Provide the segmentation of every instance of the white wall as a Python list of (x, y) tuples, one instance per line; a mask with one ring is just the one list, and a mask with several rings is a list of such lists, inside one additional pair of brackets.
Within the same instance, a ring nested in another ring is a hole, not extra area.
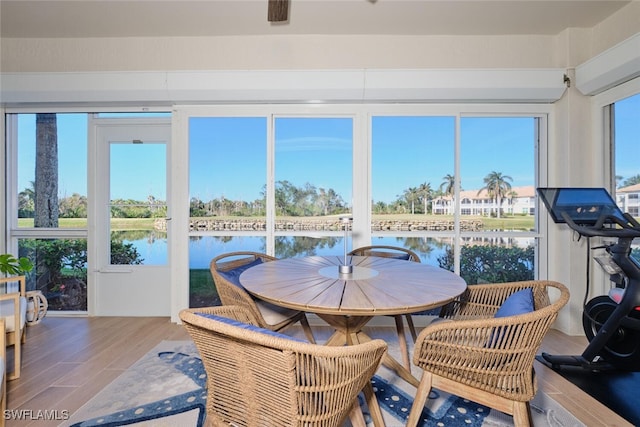
[(640, 0), (635, 0), (615, 13), (611, 16), (592, 28), (592, 39), (589, 58), (583, 58), (585, 60), (599, 54), (619, 43), (627, 39), (640, 31)]
[(164, 38), (20, 39), (2, 39), (2, 72), (80, 71), (149, 70), (233, 70), (390, 68), (552, 68), (562, 64), (554, 63), (554, 36), (473, 37), (469, 36), (341, 36), (310, 35), (306, 36), (268, 36)]
[(347, 35), (339, 36), (317, 35), (289, 36), (280, 35), (268, 36), (181, 37), (148, 38), (91, 38), (81, 39), (59, 38), (5, 38), (0, 41), (0, 72), (81, 71), (226, 70), (394, 68), (546, 68), (565, 67), (572, 68), (640, 31), (640, 1), (634, 1), (604, 21), (589, 29), (569, 29), (556, 36), (517, 35), (513, 36), (406, 36)]

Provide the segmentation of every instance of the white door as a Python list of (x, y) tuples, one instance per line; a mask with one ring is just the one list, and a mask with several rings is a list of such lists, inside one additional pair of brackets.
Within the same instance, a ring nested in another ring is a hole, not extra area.
[(94, 138), (89, 161), (95, 167), (94, 182), (90, 185), (94, 191), (89, 231), (90, 237), (95, 242), (90, 253), (90, 272), (93, 276), (89, 294), (89, 313), (98, 316), (169, 316), (171, 304), (169, 241), (167, 222), (169, 218), (168, 209), (167, 173), (168, 167), (167, 149), (171, 136), (170, 119), (97, 119), (91, 121), (91, 134)]

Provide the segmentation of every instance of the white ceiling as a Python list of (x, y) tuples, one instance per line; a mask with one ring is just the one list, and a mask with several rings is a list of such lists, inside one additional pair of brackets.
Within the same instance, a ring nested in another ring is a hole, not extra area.
[(633, 0), (369, 0), (291, 0), (288, 23), (271, 24), (267, 22), (267, 0), (8, 0), (0, 0), (0, 36), (5, 37), (33, 37), (44, 38), (67, 37), (118, 37), (260, 35), (340, 34), (425, 35), (483, 35), (526, 34), (555, 35), (568, 28), (591, 28)]

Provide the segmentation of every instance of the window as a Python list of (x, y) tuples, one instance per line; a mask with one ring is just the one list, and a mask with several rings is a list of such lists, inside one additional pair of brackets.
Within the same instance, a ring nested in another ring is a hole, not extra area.
[[(10, 251), (29, 258), (35, 263), (35, 271), (27, 276), (27, 289), (41, 291), (49, 301), (49, 310), (86, 312), (88, 308), (88, 273), (91, 250), (87, 245), (91, 241), (96, 248), (95, 230), (105, 231), (105, 241), (112, 246), (105, 259), (110, 265), (129, 264), (165, 264), (167, 259), (166, 231), (156, 228), (156, 221), (163, 223), (166, 217), (166, 177), (165, 173), (166, 157), (164, 146), (133, 141), (113, 144), (105, 156), (96, 156), (99, 160), (98, 167), (88, 167), (91, 151), (88, 136), (96, 117), (125, 117), (133, 120), (155, 114), (128, 113), (124, 115), (106, 114), (44, 112), (40, 113), (15, 113), (6, 115), (8, 152), (7, 165), (9, 187), (7, 209), (8, 224), (7, 245)], [(88, 210), (96, 200), (94, 188), (89, 186), (88, 173), (93, 173), (94, 182), (99, 182), (112, 192), (100, 206), (109, 206), (111, 223), (104, 225), (98, 219), (93, 228), (94, 234), (90, 236), (88, 224)], [(101, 270), (96, 263), (91, 267), (94, 272)], [(102, 166), (110, 172), (99, 171)]]
[(27, 275), (27, 290), (40, 290), (49, 299), (49, 310), (72, 311), (87, 311), (87, 114), (75, 114), (39, 113), (35, 114), (12, 114), (7, 116), (7, 128), (17, 139), (10, 142), (15, 149), (15, 162), (11, 162), (9, 167), (12, 185), (11, 193), (15, 194), (16, 205), (9, 204), (9, 248), (17, 248), (18, 255), (30, 258), (35, 266), (34, 273)]
[[(86, 139), (87, 119), (86, 114), (48, 114), (22, 114), (13, 116), (17, 122), (18, 143), (17, 148), (17, 189), (18, 201), (17, 207), (18, 228), (85, 228), (87, 215), (87, 144)], [(58, 209), (48, 209), (52, 202)]]
[(461, 216), (461, 234), (463, 242), (460, 249), (460, 273), (469, 284), (486, 282), (491, 283), (535, 279), (535, 216), (530, 214), (530, 204), (535, 196), (536, 174), (536, 150), (539, 121), (537, 117), (484, 117), (465, 116), (461, 118), (460, 158), (461, 193), (466, 200), (482, 201), (482, 208), (471, 212), (464, 210)]
[[(615, 192), (615, 199), (620, 208), (634, 217), (640, 220), (640, 147), (638, 141), (638, 135), (640, 135), (640, 93), (636, 94), (615, 102), (613, 105), (609, 106), (609, 110), (613, 112), (613, 168), (616, 185)], [(636, 259), (640, 259), (640, 249), (637, 238), (632, 247), (632, 256)]]
[[(454, 221), (454, 202), (455, 180), (454, 166), (455, 118), (450, 116), (373, 116), (372, 120), (371, 147), (372, 228), (373, 244), (380, 245), (402, 246), (417, 253), (423, 261), (438, 266), (438, 255), (450, 247)], [(448, 234), (438, 237), (431, 233), (444, 232)]]
[[(375, 244), (399, 245), (414, 250), (426, 262), (459, 272), (470, 283), (533, 279), (535, 275), (535, 212), (531, 206), (535, 198), (535, 184), (536, 152), (539, 118), (531, 116), (489, 117), (491, 116), (373, 116), (372, 121), (371, 149), (372, 155), (372, 239)], [(459, 144), (459, 161), (456, 165), (455, 144)], [(455, 139), (457, 124), (460, 128), (459, 140)], [(456, 238), (458, 226), (460, 241)], [(455, 176), (458, 169), (461, 177)]]
[[(342, 254), (344, 246), (340, 215), (355, 215), (351, 246), (356, 238), (359, 244), (403, 246), (418, 253), (424, 262), (469, 275), (469, 283), (529, 278), (535, 276), (535, 186), (539, 127), (547, 113), (493, 116), (486, 113), (473, 115), (452, 107), (422, 106), (280, 106), (271, 105), (233, 108), (209, 107), (187, 109), (189, 148), (189, 187), (190, 207), (189, 234), (190, 306), (217, 304), (208, 268), (212, 258), (227, 251), (261, 251), (277, 257)], [(472, 261), (491, 259), (480, 272)], [(516, 260), (517, 268), (506, 269), (503, 265)]]
[(334, 234), (341, 229), (340, 215), (351, 213), (352, 188), (353, 136), (353, 119), (343, 117), (276, 117), (275, 122), (275, 181), (274, 185), (275, 197), (275, 256), (279, 258), (341, 252), (344, 237)]
[(266, 227), (267, 121), (265, 117), (192, 117), (189, 122), (189, 160), (190, 230), (189, 235), (190, 306), (195, 307), (220, 304), (209, 271), (209, 264), (212, 258), (222, 253), (244, 251), (266, 252)]
[(640, 189), (640, 148), (638, 144), (638, 135), (640, 135), (640, 93), (615, 102), (612, 107), (614, 114), (613, 126), (614, 130), (614, 173), (616, 184), (615, 194), (619, 205), (622, 210), (636, 216), (640, 205), (639, 201)]

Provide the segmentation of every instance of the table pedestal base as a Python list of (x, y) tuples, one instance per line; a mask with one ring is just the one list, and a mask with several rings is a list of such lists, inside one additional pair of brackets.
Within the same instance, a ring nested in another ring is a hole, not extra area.
[[(316, 314), (336, 330), (325, 345), (353, 345), (359, 343), (364, 343), (373, 339), (361, 330), (374, 317), (370, 316), (340, 316), (324, 314)], [(386, 352), (382, 359), (382, 364), (397, 373), (403, 379), (416, 388), (419, 386), (419, 380), (411, 374), (409, 370), (392, 357)]]

